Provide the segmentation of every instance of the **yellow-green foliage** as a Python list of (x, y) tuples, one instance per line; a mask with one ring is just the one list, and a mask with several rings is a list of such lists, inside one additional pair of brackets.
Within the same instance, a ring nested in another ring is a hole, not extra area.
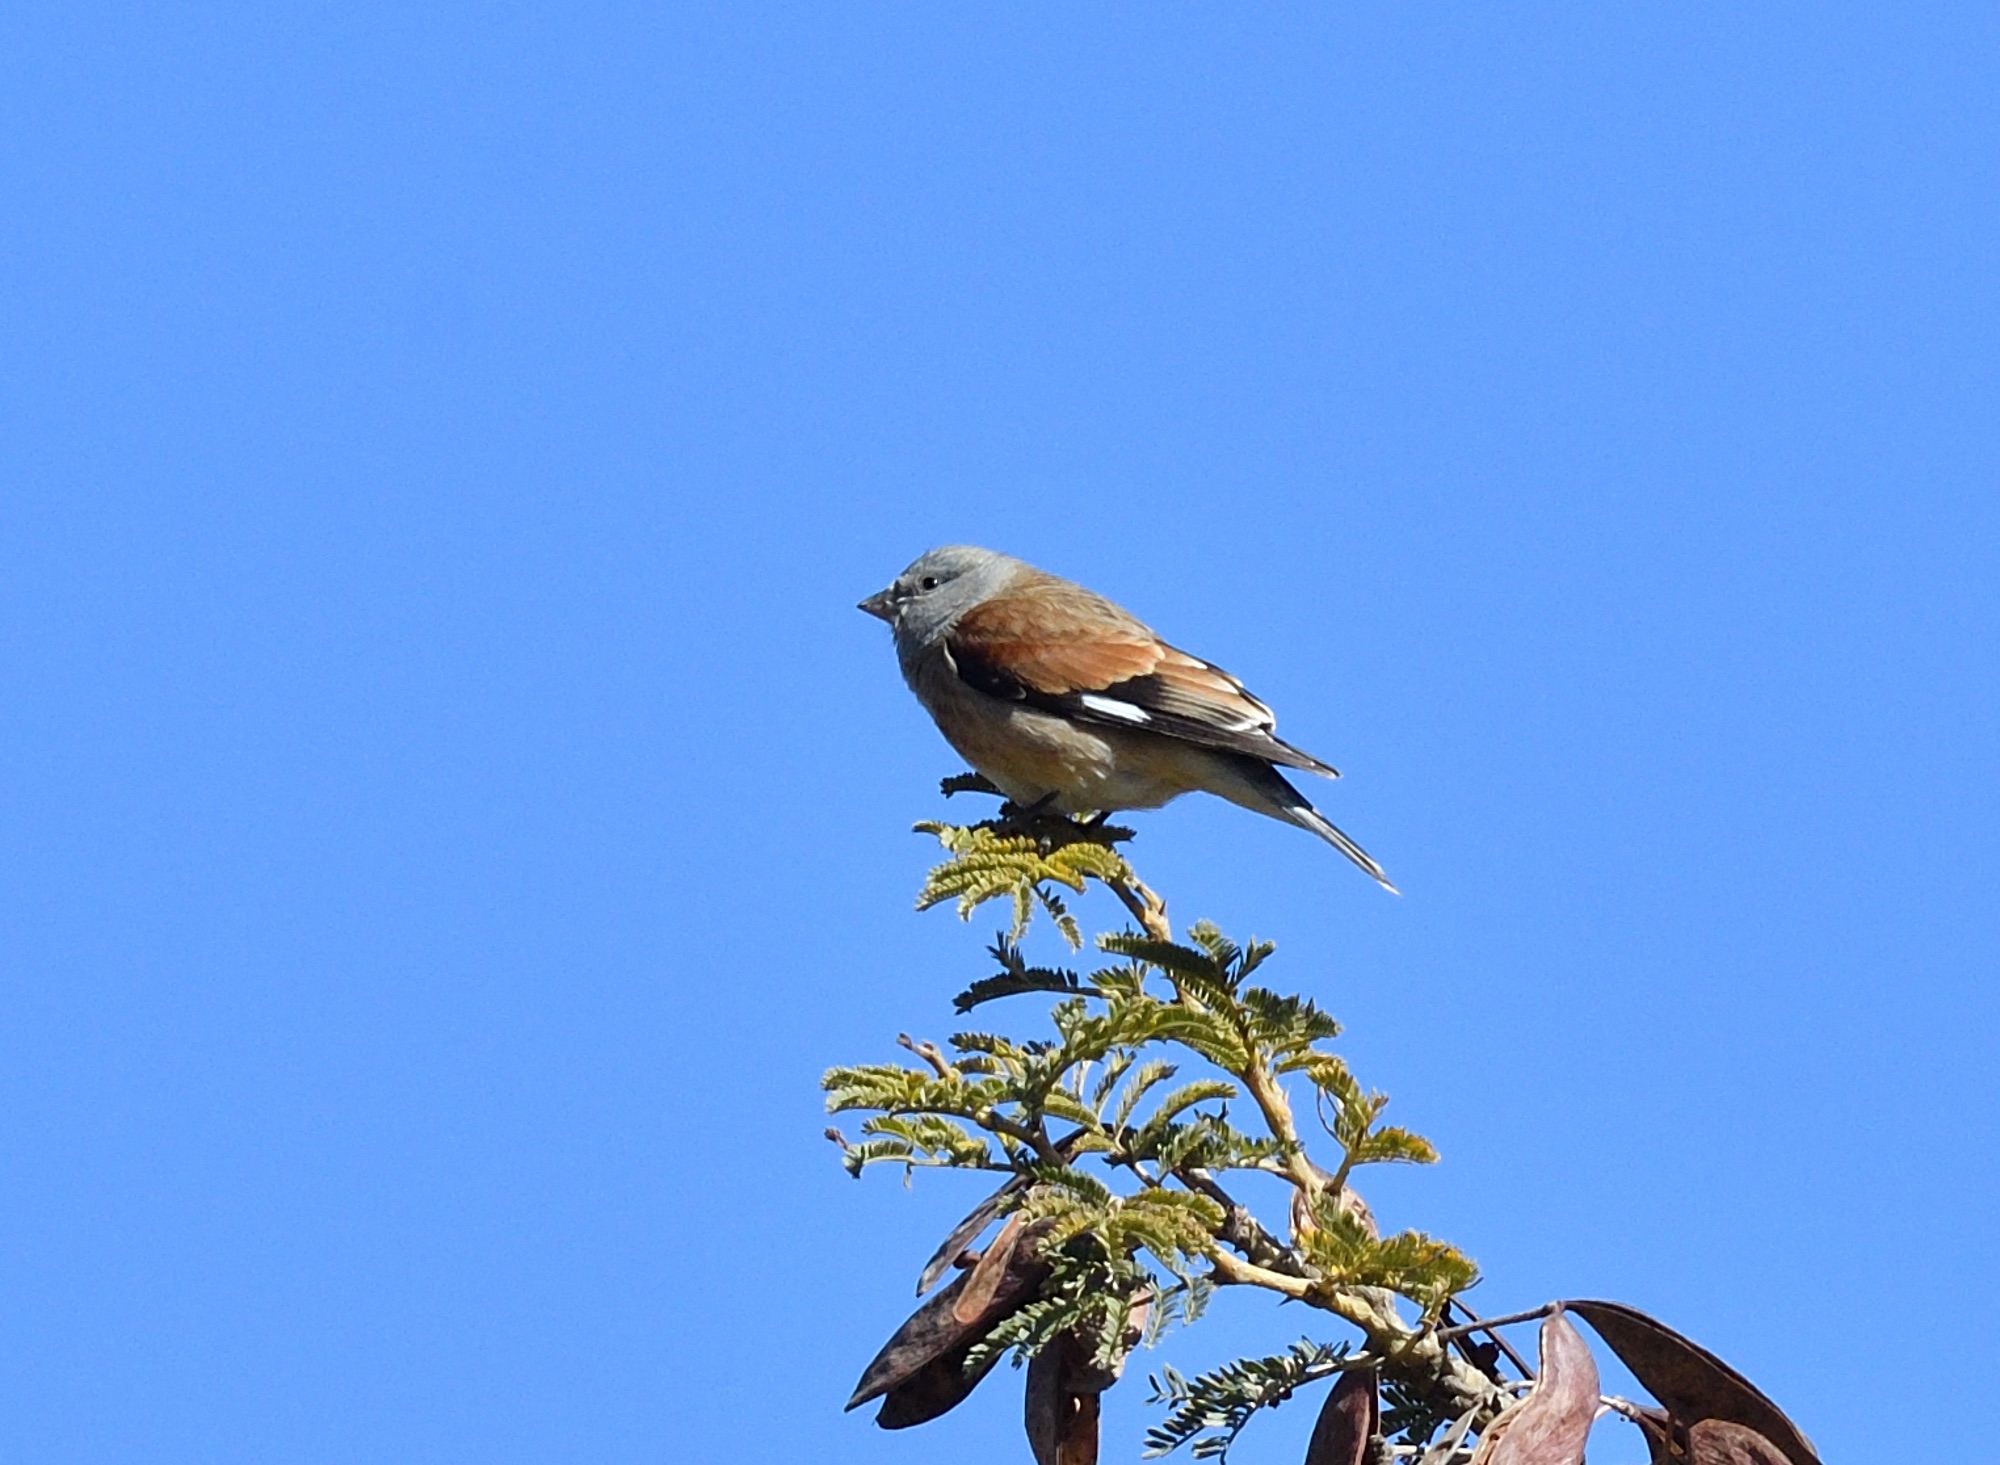
[[(1435, 1150), (1419, 1135), (1378, 1123), (1388, 1099), (1364, 1088), (1330, 1046), (1341, 1026), (1313, 1000), (1251, 984), (1273, 945), (1234, 942), (1206, 922), (1189, 928), (1185, 942), (1158, 939), (1165, 919), (1115, 846), (1128, 832), (1058, 818), (972, 825), (920, 824), (949, 854), (927, 877), (918, 907), (953, 901), (965, 919), (988, 901), (1006, 901), (1013, 920), (989, 949), (998, 968), (957, 995), (958, 1012), (1029, 993), (1054, 997), (1041, 1036), (963, 1030), (942, 1046), (901, 1040), (922, 1061), (835, 1067), (824, 1076), (829, 1111), (866, 1114), (855, 1142), (832, 1131), (853, 1174), (877, 1163), (1001, 1172), (1014, 1180), (999, 1208), (1020, 1213), (1049, 1272), (1032, 1299), (975, 1345), (968, 1368), (1008, 1347), (1030, 1355), (1057, 1335), (1093, 1339), (1107, 1361), (1123, 1346), (1129, 1307), (1148, 1299), (1155, 1327), (1193, 1318), (1224, 1265), (1251, 1248), (1263, 1283), (1353, 1319), (1381, 1317), (1374, 1303), (1342, 1307), (1342, 1295), (1395, 1293), (1417, 1304), (1420, 1328), (1479, 1274), (1455, 1248), (1413, 1230), (1377, 1239), (1344, 1196), (1352, 1170), (1371, 1163), (1435, 1161)], [(1059, 892), (1082, 893), (1093, 879), (1108, 885), (1132, 913), (1146, 912), (1151, 934), (1121, 929), (1095, 942), (1112, 962), (1087, 973), (1031, 964), (1019, 945), (1036, 908), (1046, 911), (1073, 951), (1083, 938)], [(1217, 1201), (1234, 1171), (1283, 1178), (1297, 1193), (1286, 1223), (1264, 1227)], [(1309, 1349), (1218, 1374), (1202, 1387), (1270, 1403), (1259, 1391), (1302, 1368), (1335, 1367), (1337, 1352)], [(1286, 1080), (1308, 1101), (1338, 1153), (1330, 1170), (1308, 1159)], [(1190, 1431), (1201, 1412), (1199, 1391), (1180, 1403)]]
[(1080, 928), (1050, 884), (1059, 884), (1080, 895), (1089, 879), (1131, 882), (1132, 870), (1104, 835), (1126, 833), (1042, 819), (1031, 832), (1008, 832), (1005, 825), (987, 824), (962, 827), (927, 821), (914, 826), (920, 832), (934, 835), (952, 856), (931, 870), (916, 903), (919, 911), (952, 900), (961, 919), (968, 919), (982, 903), (1007, 898), (1013, 909), (1011, 934), (1017, 941), (1024, 935), (1037, 904), (1044, 908), (1073, 950), (1082, 947)]
[(1306, 1230), (1301, 1242), (1326, 1287), (1376, 1287), (1394, 1291), (1419, 1303), (1426, 1315), (1434, 1315), (1451, 1296), (1472, 1286), (1479, 1279), (1476, 1265), (1454, 1247), (1412, 1229), (1376, 1239), (1356, 1216), (1326, 1203), (1313, 1212), (1316, 1225)]

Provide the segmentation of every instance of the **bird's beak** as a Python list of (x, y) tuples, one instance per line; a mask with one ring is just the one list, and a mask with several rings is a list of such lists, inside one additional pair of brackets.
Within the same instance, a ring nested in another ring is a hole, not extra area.
[(894, 620), (894, 613), (890, 589), (886, 589), (858, 603), (857, 609), (888, 622)]

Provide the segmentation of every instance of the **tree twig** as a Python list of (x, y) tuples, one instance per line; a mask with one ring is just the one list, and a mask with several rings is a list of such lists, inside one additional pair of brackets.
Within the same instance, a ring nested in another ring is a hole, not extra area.
[(1313, 1279), (1278, 1272), (1255, 1264), (1223, 1251), (1215, 1251), (1209, 1258), (1212, 1272), (1218, 1282), (1229, 1285), (1254, 1285), (1278, 1292), (1292, 1299), (1303, 1301), (1311, 1297), (1317, 1284)]
[(1134, 876), (1129, 880), (1107, 878), (1103, 882), (1126, 907), (1150, 939), (1166, 942), (1174, 940), (1165, 900)]
[(991, 1132), (1003, 1135), (1032, 1150), (1046, 1163), (1060, 1165), (1065, 1161), (1057, 1148), (1040, 1132), (1008, 1118), (989, 1107), (981, 1110), (972, 1116), (974, 1122)]
[(939, 1078), (949, 1080), (959, 1076), (956, 1070), (946, 1061), (937, 1045), (929, 1040), (915, 1041), (906, 1033), (898, 1033), (897, 1044), (918, 1056), (931, 1066)]
[(1525, 1380), (1532, 1381), (1536, 1378), (1536, 1370), (1530, 1366), (1502, 1333), (1493, 1330), (1458, 1298), (1448, 1299), (1440, 1314), (1441, 1321), (1449, 1324), (1452, 1310), (1455, 1306), (1471, 1323), (1485, 1328), (1489, 1341), (1484, 1347), (1488, 1356), (1483, 1360), (1479, 1355), (1480, 1345), (1473, 1344), (1467, 1334), (1456, 1335), (1449, 1340), (1466, 1358), (1498, 1381), (1503, 1377), (1498, 1371), (1497, 1358), (1504, 1354)]
[(1189, 1188), (1208, 1197), (1223, 1208), (1226, 1220), (1217, 1238), (1242, 1252), (1252, 1262), (1273, 1271), (1304, 1277), (1307, 1273), (1293, 1248), (1278, 1240), (1204, 1168), (1184, 1165), (1172, 1173)]
[(1554, 1310), (1555, 1304), (1545, 1304), (1537, 1308), (1492, 1318), (1481, 1319), (1461, 1302), (1454, 1298), (1451, 1302), (1472, 1320), (1467, 1323), (1435, 1330), (1435, 1336), (1442, 1340), (1448, 1340), (1472, 1333), (1484, 1332), (1491, 1333), (1496, 1328), (1544, 1318)]

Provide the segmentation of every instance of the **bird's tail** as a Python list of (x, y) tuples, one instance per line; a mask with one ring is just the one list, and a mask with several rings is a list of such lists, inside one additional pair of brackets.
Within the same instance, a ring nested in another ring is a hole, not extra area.
[(1331, 844), (1392, 894), (1401, 894), (1377, 861), (1308, 802), (1300, 799), (1295, 806), (1285, 809), (1286, 817), (1321, 837)]
[(1245, 759), (1239, 769), (1244, 778), (1240, 790), (1215, 789), (1225, 797), (1300, 826), (1327, 841), (1389, 892), (1401, 894), (1379, 864), (1365, 851), (1310, 803), (1284, 776), (1266, 762)]

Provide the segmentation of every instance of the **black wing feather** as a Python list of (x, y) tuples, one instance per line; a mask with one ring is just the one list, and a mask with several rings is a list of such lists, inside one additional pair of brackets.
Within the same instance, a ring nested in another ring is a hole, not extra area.
[[(1246, 692), (1240, 694), (1264, 715), (1264, 722), (1226, 717), (1222, 708), (1153, 673), (1126, 679), (1095, 691), (1046, 692), (1030, 686), (963, 643), (949, 645), (952, 663), (961, 680), (982, 693), (1090, 724), (1153, 733), (1221, 751), (1238, 753), (1272, 764), (1338, 777), (1337, 770), (1277, 738), (1269, 729), (1270, 712)], [(1131, 714), (1122, 715), (1113, 708), (1131, 709)]]

